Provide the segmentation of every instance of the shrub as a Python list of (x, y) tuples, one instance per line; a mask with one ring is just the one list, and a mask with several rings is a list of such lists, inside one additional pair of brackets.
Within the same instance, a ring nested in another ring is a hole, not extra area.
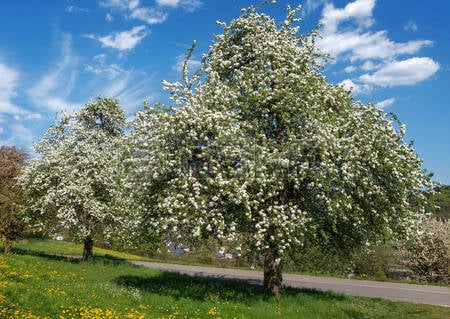
[(424, 223), (418, 236), (410, 240), (400, 244), (400, 248), (405, 258), (404, 262), (413, 272), (418, 279), (424, 281), (430, 281), (434, 282), (441, 281), (448, 283), (450, 267), (450, 221), (443, 221), (433, 218), (429, 218)]
[(394, 260), (394, 253), (392, 247), (388, 244), (381, 244), (375, 246), (365, 247), (358, 252), (354, 257), (353, 264), (354, 262), (354, 274), (362, 276), (368, 276), (383, 279), (389, 276)]

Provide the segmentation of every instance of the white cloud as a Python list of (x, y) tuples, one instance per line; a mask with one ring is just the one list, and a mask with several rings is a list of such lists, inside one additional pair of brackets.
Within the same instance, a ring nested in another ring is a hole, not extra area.
[(138, 109), (142, 107), (144, 101), (149, 101), (151, 102), (155, 100), (155, 94), (152, 92), (151, 81), (148, 76), (142, 77), (140, 73), (129, 71), (127, 73), (109, 82), (105, 85), (103, 80), (103, 85), (95, 86), (95, 92), (92, 94), (111, 97), (119, 100), (121, 107), (129, 114), (134, 114)]
[(410, 20), (406, 22), (403, 27), (404, 27), (404, 30), (409, 31), (410, 31), (414, 32), (418, 30), (418, 26), (412, 21)]
[(181, 0), (156, 0), (157, 4), (161, 6), (167, 6), (176, 7), (178, 5)]
[(322, 23), (327, 33), (329, 32), (333, 33), (336, 32), (338, 25), (342, 22), (349, 20), (355, 20), (362, 26), (367, 27), (372, 25), (373, 21), (371, 17), (372, 15), (372, 11), (375, 5), (375, 0), (356, 0), (356, 1), (349, 3), (342, 9), (336, 9), (333, 4), (327, 4), (323, 10), (322, 15), (321, 23)]
[(434, 44), (429, 40), (420, 40), (410, 41), (403, 43), (396, 43), (389, 39), (386, 31), (370, 32), (366, 32), (362, 33), (357, 31), (353, 31), (332, 33), (325, 33), (322, 39), (318, 39), (318, 46), (324, 51), (331, 54), (336, 57), (346, 53), (346, 57), (353, 61), (357, 60), (376, 59), (387, 59), (392, 58), (398, 55), (407, 54), (414, 54), (424, 47)]
[(350, 91), (354, 94), (365, 94), (370, 92), (372, 88), (370, 85), (361, 83), (356, 83), (352, 80), (350, 79), (346, 79), (339, 83), (345, 90)]
[[(182, 68), (185, 61), (186, 55), (184, 54), (182, 54), (176, 57), (176, 62), (172, 67), (173, 70), (180, 72), (182, 71)], [(198, 70), (201, 66), (202, 62), (193, 58), (191, 58), (188, 62), (188, 68), (187, 66), (188, 72), (194, 72)]]
[(90, 10), (85, 8), (78, 7), (73, 5), (66, 7), (66, 12), (70, 13), (83, 12), (87, 13), (91, 11)]
[(307, 0), (304, 4), (303, 8), (305, 9), (306, 13), (309, 13), (315, 10), (319, 7), (327, 3), (327, 0)]
[(376, 107), (382, 109), (386, 108), (386, 107), (390, 106), (395, 103), (396, 99), (394, 98), (389, 98), (375, 104)]
[(112, 64), (108, 65), (88, 65), (85, 67), (85, 71), (92, 73), (96, 75), (106, 74), (109, 79), (113, 79), (120, 75), (121, 74), (125, 73), (125, 69), (124, 71), (119, 65), (115, 64)]
[(27, 128), (23, 125), (19, 123), (15, 122), (7, 128), (7, 132), (9, 133), (9, 136), (7, 140), (0, 141), (0, 145), (29, 145), (33, 142), (34, 138), (32, 131)]
[(168, 18), (168, 14), (167, 13), (155, 8), (143, 7), (139, 8), (137, 8), (131, 12), (130, 17), (138, 19), (144, 21), (149, 24), (158, 24), (163, 22)]
[[(0, 75), (1, 73), (0, 82), (0, 123), (4, 121), (5, 125), (11, 126), (10, 120), (11, 118), (18, 121), (25, 119), (25, 120), (32, 119), (41, 119), (43, 115), (36, 113), (31, 113), (27, 110), (16, 105), (11, 101), (18, 95), (16, 91), (19, 83), (18, 81), (20, 76), (20, 72), (0, 63)], [(4, 132), (3, 128), (0, 129), (0, 134)], [(1, 116), (2, 114), (7, 116), (5, 117)]]
[(198, 0), (156, 0), (156, 3), (160, 6), (165, 6), (173, 8), (177, 8), (180, 7), (189, 12), (191, 12), (195, 10), (201, 6), (202, 2)]
[[(113, 9), (118, 10), (128, 18), (134, 18), (145, 22), (150, 25), (162, 23), (166, 21), (169, 15), (164, 9), (164, 8), (168, 7), (172, 9), (176, 9), (181, 8), (186, 11), (191, 12), (202, 6), (202, 2), (198, 0), (156, 0), (156, 6), (152, 7), (140, 6), (140, 0), (106, 0), (98, 2), (100, 6)], [(112, 16), (108, 13), (106, 17), (107, 21), (112, 21)]]
[(114, 17), (109, 13), (108, 12), (105, 16), (105, 20), (109, 22), (110, 22), (114, 21)]
[(86, 37), (99, 41), (103, 47), (110, 47), (122, 51), (130, 50), (134, 48), (138, 44), (149, 34), (145, 26), (135, 26), (130, 31), (116, 32), (106, 36), (101, 37), (94, 35), (87, 35)]
[(415, 57), (400, 61), (393, 61), (388, 63), (372, 74), (364, 74), (359, 78), (363, 83), (386, 87), (390, 87), (402, 85), (413, 85), (430, 77), (436, 73), (440, 66), (430, 58), (426, 57)]
[(361, 67), (362, 70), (367, 71), (373, 70), (377, 68), (378, 66), (374, 64), (371, 60), (366, 60), (368, 61), (365, 61)]
[(8, 66), (4, 64), (0, 63), (0, 113), (13, 115), (14, 114), (22, 114), (26, 112), (12, 102), (12, 100), (17, 96), (17, 87), (19, 83), (19, 79), (20, 75), (19, 71)]
[[(412, 40), (401, 42), (396, 42), (390, 39), (386, 30), (374, 30), (375, 20), (373, 16), (376, 0), (355, 0), (341, 8), (337, 8), (330, 2), (323, 7), (321, 23), (323, 28), (321, 33), (322, 37), (316, 42), (321, 50), (335, 57), (334, 64), (341, 68), (346, 74), (352, 73), (352, 78), (345, 79), (340, 83), (345, 89), (352, 89), (353, 94), (361, 94), (370, 93), (375, 87), (392, 87), (402, 85), (414, 85), (432, 76), (439, 68), (439, 64), (428, 57), (403, 57), (417, 54), (422, 48), (433, 45), (433, 41), (424, 39)], [(404, 27), (412, 31), (417, 30), (417, 26), (412, 21), (408, 21)], [(315, 5), (321, 1), (308, 2), (311, 5)], [(350, 61), (351, 65), (344, 65)]]
[(139, 2), (141, 1), (137, 0), (130, 0), (129, 3), (128, 7), (129, 7), (130, 10), (133, 10), (139, 6)]
[[(355, 0), (341, 9), (335, 8), (333, 4), (328, 4), (323, 8), (321, 23), (323, 26), (322, 38), (317, 41), (320, 48), (324, 51), (336, 57), (342, 56), (350, 61), (372, 59), (387, 59), (406, 54), (414, 54), (424, 47), (434, 44), (429, 40), (417, 40), (400, 43), (395, 42), (389, 39), (387, 31), (383, 30), (374, 32), (366, 30), (373, 25), (374, 21), (372, 16), (375, 5), (375, 0)], [(346, 27), (341, 27), (342, 22), (348, 22)]]
[(87, 72), (92, 73), (96, 75), (106, 75), (109, 80), (113, 79), (119, 76), (127, 73), (127, 71), (125, 70), (117, 64), (107, 64), (106, 62), (107, 56), (104, 54), (98, 54), (100, 55), (96, 55), (93, 59), (94, 64), (92, 65), (86, 65), (84, 70)]
[(85, 66), (85, 72), (95, 74), (89, 80), (82, 84), (79, 90), (84, 92), (85, 96), (95, 97), (96, 96), (105, 96), (118, 99), (122, 108), (126, 110), (128, 114), (134, 113), (142, 106), (143, 100), (154, 101), (154, 86), (160, 87), (160, 81), (153, 83), (154, 74), (153, 76), (139, 70), (127, 69), (120, 65), (115, 63), (108, 63), (108, 56), (105, 54), (100, 54), (93, 57), (91, 65)]
[(30, 88), (27, 93), (31, 100), (36, 106), (40, 106), (53, 111), (58, 111), (74, 106), (73, 103), (68, 102), (67, 99), (71, 94), (74, 88), (78, 74), (78, 58), (73, 56), (71, 46), (71, 36), (65, 33), (61, 46), (61, 57), (49, 71), (39, 79), (37, 83)]
[(103, 7), (122, 10), (127, 10), (127, 9), (131, 10), (135, 8), (139, 5), (139, 0), (104, 0), (106, 1), (101, 1), (100, 0), (99, 5)]
[(23, 118), (27, 120), (33, 119), (36, 120), (44, 119), (43, 118), (42, 114), (35, 113), (31, 113), (27, 115)]
[(351, 65), (349, 66), (348, 66), (344, 68), (344, 72), (349, 73), (351, 73), (357, 70), (357, 68), (355, 66)]
[(23, 142), (27, 144), (31, 144), (33, 141), (33, 132), (21, 124), (15, 124), (11, 126), (12, 132), (12, 136), (16, 138), (15, 139)]

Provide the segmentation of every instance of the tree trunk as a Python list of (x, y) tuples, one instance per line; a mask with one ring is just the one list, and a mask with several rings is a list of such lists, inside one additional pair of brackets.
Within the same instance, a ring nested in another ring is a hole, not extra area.
[(279, 296), (282, 291), (282, 266), (281, 255), (276, 247), (270, 246), (266, 249), (264, 259), (264, 287), (266, 291), (275, 296)]
[(11, 253), (12, 245), (11, 240), (5, 236), (3, 237), (4, 239), (4, 253), (7, 254)]
[(86, 236), (84, 240), (83, 257), (84, 260), (88, 260), (88, 259), (92, 258), (93, 254), (93, 240), (90, 236)]

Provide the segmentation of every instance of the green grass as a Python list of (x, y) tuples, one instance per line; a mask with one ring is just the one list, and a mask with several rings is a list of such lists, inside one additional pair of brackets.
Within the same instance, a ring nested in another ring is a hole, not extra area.
[[(126, 263), (116, 258), (99, 256), (88, 262), (56, 256), (54, 254), (75, 253), (76, 246), (62, 242), (45, 241), (22, 244), (32, 248), (33, 255), (28, 255), (20, 244), (16, 246), (16, 255), (0, 255), (0, 318), (157, 318), (409, 318), (450, 318), (450, 308), (393, 302), (377, 299), (350, 297), (339, 294), (318, 292), (309, 290), (286, 289), (282, 298), (275, 298), (265, 295), (262, 287), (243, 282), (197, 278), (137, 267)], [(114, 255), (109, 250), (107, 255)]]
[[(81, 256), (83, 251), (83, 245), (65, 241), (61, 241), (40, 239), (25, 239), (27, 240), (22, 240), (14, 244), (14, 250), (17, 252), (33, 254), (46, 254), (70, 256)], [(146, 258), (136, 255), (95, 247), (93, 248), (94, 256), (101, 257), (108, 257), (108, 256), (121, 259), (140, 260), (149, 260)]]
[[(32, 238), (30, 239), (22, 240), (14, 244), (14, 248), (15, 252), (38, 255), (43, 253), (63, 256), (82, 256), (83, 246), (72, 242)], [(168, 253), (158, 257), (149, 258), (133, 254), (94, 247), (94, 256), (99, 257), (111, 257), (120, 259), (135, 260), (139, 260), (186, 265), (215, 267), (224, 268), (222, 267), (250, 270), (249, 266), (238, 266), (224, 265), (219, 259), (212, 262), (201, 262), (190, 256), (180, 256)], [(399, 283), (416, 284), (440, 286), (447, 286), (447, 284), (429, 282), (425, 283), (413, 280), (398, 280), (382, 277), (358, 276), (354, 275), (351, 279), (391, 282)], [(349, 278), (346, 276), (334, 273), (312, 272), (302, 272), (290, 271), (291, 274), (298, 274), (325, 277)], [(0, 249), (2, 243), (0, 238)], [(257, 268), (257, 270), (263, 270)]]

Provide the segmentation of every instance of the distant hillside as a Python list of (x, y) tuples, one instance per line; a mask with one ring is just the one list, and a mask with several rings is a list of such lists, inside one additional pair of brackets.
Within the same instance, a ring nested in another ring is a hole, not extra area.
[(432, 202), (433, 200), (435, 205), (439, 206), (439, 207), (435, 209), (434, 214), (439, 218), (450, 220), (450, 185), (444, 185), (440, 187), (439, 186), (438, 192), (439, 191), (437, 194), (432, 197)]

